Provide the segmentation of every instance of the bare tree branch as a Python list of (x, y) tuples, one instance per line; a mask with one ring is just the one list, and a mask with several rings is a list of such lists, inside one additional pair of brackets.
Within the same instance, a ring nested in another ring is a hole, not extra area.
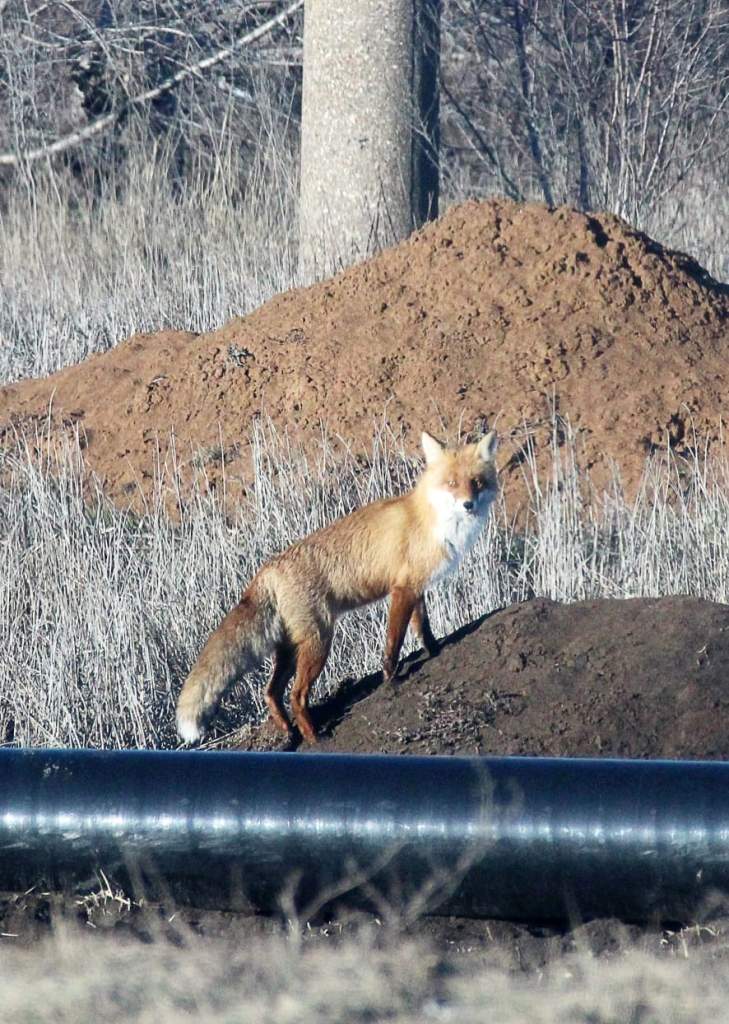
[(0, 166), (17, 166), (49, 157), (78, 145), (100, 134), (113, 125), (132, 107), (154, 100), (176, 88), (180, 83), (191, 77), (200, 75), (205, 71), (228, 59), (243, 47), (258, 40), (282, 24), (303, 6), (304, 0), (293, 0), (283, 11), (235, 41), (229, 46), (191, 65), (185, 66), (156, 86), (131, 97), (116, 110), (95, 120), (82, 128), (66, 135), (52, 143), (20, 153), (0, 153)]

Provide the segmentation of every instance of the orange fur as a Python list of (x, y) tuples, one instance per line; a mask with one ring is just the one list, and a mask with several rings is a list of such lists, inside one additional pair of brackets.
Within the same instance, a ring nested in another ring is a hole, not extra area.
[(403, 496), (373, 502), (299, 541), (261, 567), (238, 603), (209, 638), (180, 693), (177, 710), (178, 732), (188, 743), (198, 739), (226, 689), (243, 674), (273, 654), (274, 666), (265, 697), (273, 722), (283, 730), (291, 730), (281, 699), (289, 679), (295, 673), (291, 699), (292, 714), (303, 737), (312, 743), (316, 737), (308, 710), (308, 692), (326, 663), (336, 619), (347, 612), (390, 595), (391, 602), (383, 670), (386, 680), (393, 677), (409, 622), (431, 654), (436, 649), (423, 596), (430, 583), (453, 570), (480, 533), (498, 486), (494, 461), (496, 441), (493, 431), (479, 442), (449, 450), (428, 434), (422, 434), (427, 466), (414, 488)]

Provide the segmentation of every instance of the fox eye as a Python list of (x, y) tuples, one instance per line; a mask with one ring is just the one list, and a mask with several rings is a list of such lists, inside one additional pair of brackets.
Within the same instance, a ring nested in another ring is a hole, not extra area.
[(454, 477), (448, 481), (447, 486), (452, 488), (456, 488), (457, 482)]
[(484, 485), (484, 481), (479, 478), (473, 478), (471, 482), (473, 488), (477, 491), (483, 489)]

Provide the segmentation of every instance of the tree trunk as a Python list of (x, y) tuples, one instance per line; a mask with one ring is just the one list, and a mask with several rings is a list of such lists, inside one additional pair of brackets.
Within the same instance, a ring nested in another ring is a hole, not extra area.
[(438, 215), (438, 77), (440, 0), (307, 0), (305, 7), (300, 214), (300, 270), (304, 281), (322, 276), (404, 238), (426, 220)]

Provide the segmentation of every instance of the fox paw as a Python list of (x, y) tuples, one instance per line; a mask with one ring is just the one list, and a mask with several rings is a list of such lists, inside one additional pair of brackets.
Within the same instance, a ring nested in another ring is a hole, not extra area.
[(395, 677), (398, 666), (396, 662), (394, 665), (390, 659), (386, 659), (383, 664), (383, 680), (386, 684), (392, 682)]

